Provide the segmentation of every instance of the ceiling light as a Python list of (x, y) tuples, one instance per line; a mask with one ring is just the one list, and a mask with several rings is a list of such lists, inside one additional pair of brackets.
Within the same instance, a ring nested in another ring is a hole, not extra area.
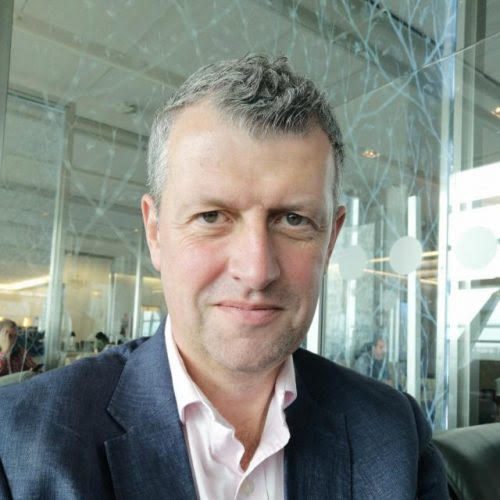
[(49, 275), (43, 276), (11, 283), (0, 283), (0, 291), (17, 291), (35, 287), (47, 285), (49, 281)]
[(373, 149), (366, 149), (360, 154), (365, 158), (371, 159), (378, 158), (380, 155), (380, 153)]
[(497, 106), (490, 111), (495, 117), (500, 118), (500, 106)]

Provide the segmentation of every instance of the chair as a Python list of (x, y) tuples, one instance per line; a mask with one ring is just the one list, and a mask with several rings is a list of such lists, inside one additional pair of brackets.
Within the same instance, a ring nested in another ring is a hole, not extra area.
[(500, 423), (487, 424), (450, 430), (436, 435), (433, 439), (434, 443), (441, 452), (445, 461), (450, 495), (451, 499), (466, 500), (500, 500)]

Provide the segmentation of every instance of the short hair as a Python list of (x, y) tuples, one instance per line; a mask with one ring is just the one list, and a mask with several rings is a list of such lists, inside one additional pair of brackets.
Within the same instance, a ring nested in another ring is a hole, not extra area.
[(208, 99), (225, 115), (245, 128), (253, 135), (258, 137), (281, 134), (305, 134), (315, 126), (319, 126), (327, 135), (333, 150), (334, 162), (334, 181), (333, 190), (334, 206), (338, 206), (344, 157), (344, 149), (341, 132), (325, 94), (310, 80), (294, 72), (290, 66), (286, 57), (278, 57), (273, 60), (266, 56), (250, 54), (238, 59), (223, 61), (202, 67), (190, 76), (163, 107), (158, 110), (152, 125), (148, 148), (148, 188), (158, 211), (167, 176), (167, 139), (176, 113), (190, 105)]
[(16, 329), (17, 331), (17, 324), (12, 320), (6, 318), (2, 320), (0, 320), (0, 331), (7, 327), (11, 327)]

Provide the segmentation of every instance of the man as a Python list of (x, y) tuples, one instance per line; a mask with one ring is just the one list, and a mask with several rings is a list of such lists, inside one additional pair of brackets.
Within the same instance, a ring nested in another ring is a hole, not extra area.
[(386, 359), (386, 346), (384, 338), (380, 336), (376, 336), (373, 341), (367, 344), (366, 347), (356, 360), (353, 368), (358, 372), (362, 374), (384, 382), (390, 385), (393, 385)]
[(39, 377), (33, 383), (0, 393), (0, 457), (2, 461), (1, 491), (16, 498), (232, 499), (237, 498), (307, 499), (344, 498), (444, 498), (446, 494), (442, 463), (430, 441), (431, 432), (413, 399), (298, 348), (313, 317), (322, 278), (346, 212), (337, 204), (343, 152), (339, 130), (325, 98), (310, 81), (292, 72), (283, 58), (273, 61), (255, 55), (202, 68), (183, 85), (157, 117), (152, 130), (148, 155), (150, 193), (141, 200), (146, 234), (153, 264), (160, 273), (170, 317), (153, 338), (110, 349), (100, 356)]

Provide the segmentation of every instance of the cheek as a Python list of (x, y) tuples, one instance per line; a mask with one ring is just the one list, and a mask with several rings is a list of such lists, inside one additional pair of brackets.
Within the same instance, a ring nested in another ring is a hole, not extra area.
[(185, 292), (191, 290), (193, 294), (204, 288), (214, 281), (224, 268), (224, 259), (222, 249), (215, 249), (213, 245), (197, 242), (172, 242), (167, 244), (162, 257), (162, 276), (163, 277), (167, 288), (171, 288), (174, 294), (181, 289)]
[(282, 264), (285, 268), (285, 272), (288, 282), (293, 283), (296, 288), (300, 287), (300, 293), (306, 295), (317, 294), (322, 276), (324, 258), (323, 254), (316, 249), (312, 248), (301, 248), (288, 253), (282, 260)]

